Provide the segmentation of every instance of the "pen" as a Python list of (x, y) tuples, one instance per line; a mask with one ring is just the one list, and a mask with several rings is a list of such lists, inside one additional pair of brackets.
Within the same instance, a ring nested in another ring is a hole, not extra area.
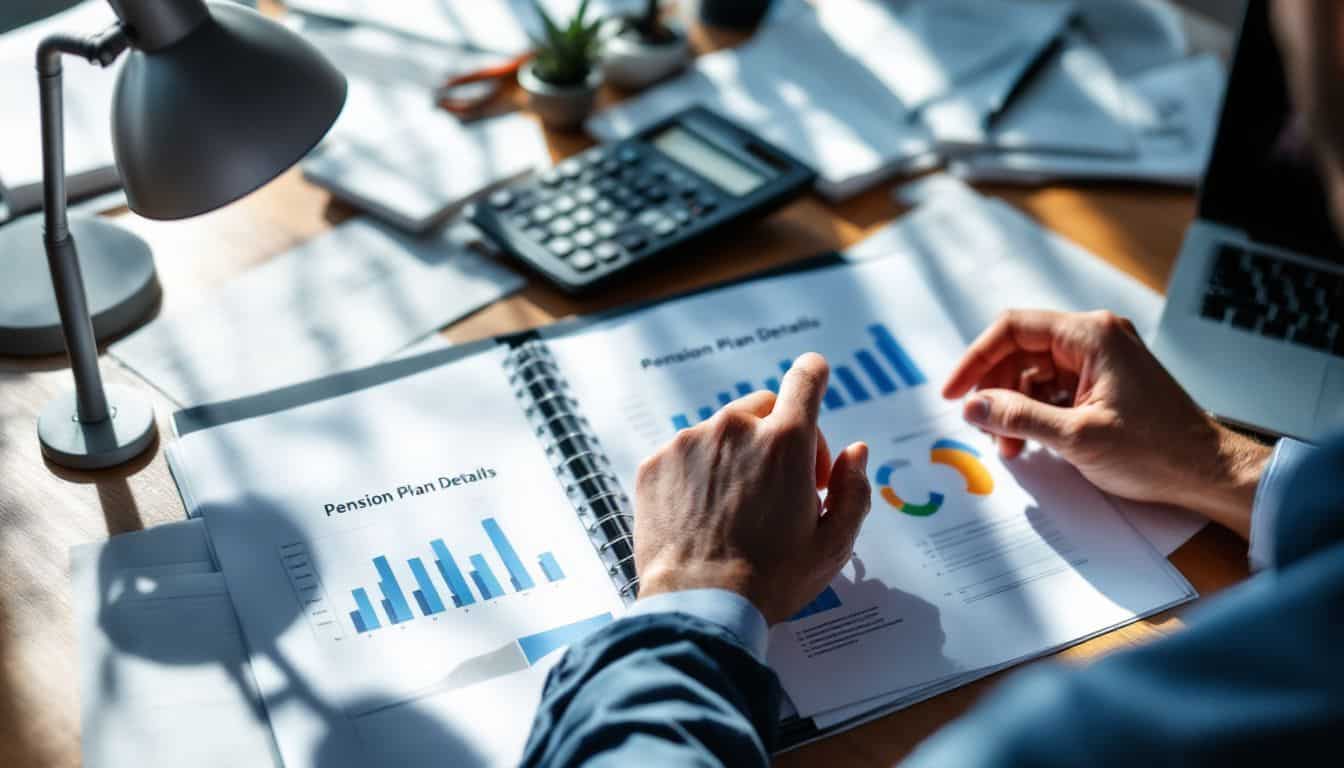
[(1038, 74), (1063, 47), (1065, 38), (1062, 32), (1039, 48), (1036, 54), (1023, 68), (1003, 95), (991, 105), (984, 118), (985, 129), (989, 129), (1021, 94)]

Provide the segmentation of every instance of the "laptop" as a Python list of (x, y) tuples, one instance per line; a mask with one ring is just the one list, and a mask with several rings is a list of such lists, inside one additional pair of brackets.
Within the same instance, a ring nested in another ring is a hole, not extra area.
[(1197, 219), (1188, 229), (1168, 290), (1168, 298), (1152, 349), (1202, 407), (1228, 422), (1272, 434), (1314, 440), (1344, 425), (1344, 248), (1331, 223), (1328, 202), (1300, 116), (1292, 109), (1266, 0), (1249, 2), (1225, 94), (1216, 141), (1200, 192)]

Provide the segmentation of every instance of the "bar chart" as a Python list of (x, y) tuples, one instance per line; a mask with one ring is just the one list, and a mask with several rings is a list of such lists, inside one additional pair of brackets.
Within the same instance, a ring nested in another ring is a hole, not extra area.
[[(357, 587), (350, 591), (354, 609), (347, 614), (356, 631), (361, 634), (424, 617), (431, 617), (453, 608), (461, 608), (532, 590), (539, 584), (496, 518), (486, 518), (480, 521), (481, 528), (503, 567), (508, 587), (502, 582), (484, 553), (468, 553), (463, 561), (468, 569), (465, 575), (458, 559), (440, 537), (427, 542), (432, 558), (428, 565), (423, 557), (410, 557), (405, 560), (405, 570), (399, 575), (388, 556), (378, 555), (370, 560), (377, 582), (371, 587)], [(548, 584), (565, 580), (564, 570), (552, 552), (546, 551), (537, 555), (535, 568)]]
[[(925, 385), (929, 379), (885, 324), (875, 323), (867, 326), (869, 347), (854, 349), (851, 360), (842, 363), (838, 356), (832, 360), (832, 382), (823, 397), (823, 410), (835, 410), (893, 395), (899, 391)], [(754, 380), (760, 382), (759, 386), (750, 379), (742, 379), (716, 393), (714, 404), (700, 406), (694, 413), (685, 412), (671, 415), (671, 424), (676, 431), (690, 428), (694, 422), (710, 419), (718, 409), (739, 397), (763, 388), (775, 392), (779, 392), (781, 376), (792, 366), (792, 359), (778, 362), (779, 375), (770, 374)]]
[(796, 621), (841, 607), (841, 600), (833, 588), (828, 585), (820, 594), (791, 617), (788, 621)]

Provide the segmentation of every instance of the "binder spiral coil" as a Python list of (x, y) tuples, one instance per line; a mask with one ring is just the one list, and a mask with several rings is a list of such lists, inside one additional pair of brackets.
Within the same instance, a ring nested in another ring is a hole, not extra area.
[(633, 600), (637, 596), (638, 580), (634, 565), (633, 534), (633, 515), (630, 499), (610, 469), (610, 462), (588, 422), (578, 411), (578, 403), (569, 394), (569, 387), (544, 342), (533, 340), (522, 344), (511, 351), (505, 362), (508, 379), (546, 451), (556, 475), (576, 508), (594, 546), (623, 599)]

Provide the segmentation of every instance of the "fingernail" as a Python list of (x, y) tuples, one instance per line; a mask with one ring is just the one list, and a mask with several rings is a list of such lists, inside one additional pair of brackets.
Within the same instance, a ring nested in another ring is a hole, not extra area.
[(869, 456), (869, 449), (866, 443), (860, 442), (857, 445), (857, 456), (859, 468), (862, 473), (866, 475)]
[(968, 401), (964, 410), (964, 416), (966, 420), (974, 424), (984, 424), (988, 421), (990, 410), (990, 404), (988, 398), (982, 397), (975, 397)]

